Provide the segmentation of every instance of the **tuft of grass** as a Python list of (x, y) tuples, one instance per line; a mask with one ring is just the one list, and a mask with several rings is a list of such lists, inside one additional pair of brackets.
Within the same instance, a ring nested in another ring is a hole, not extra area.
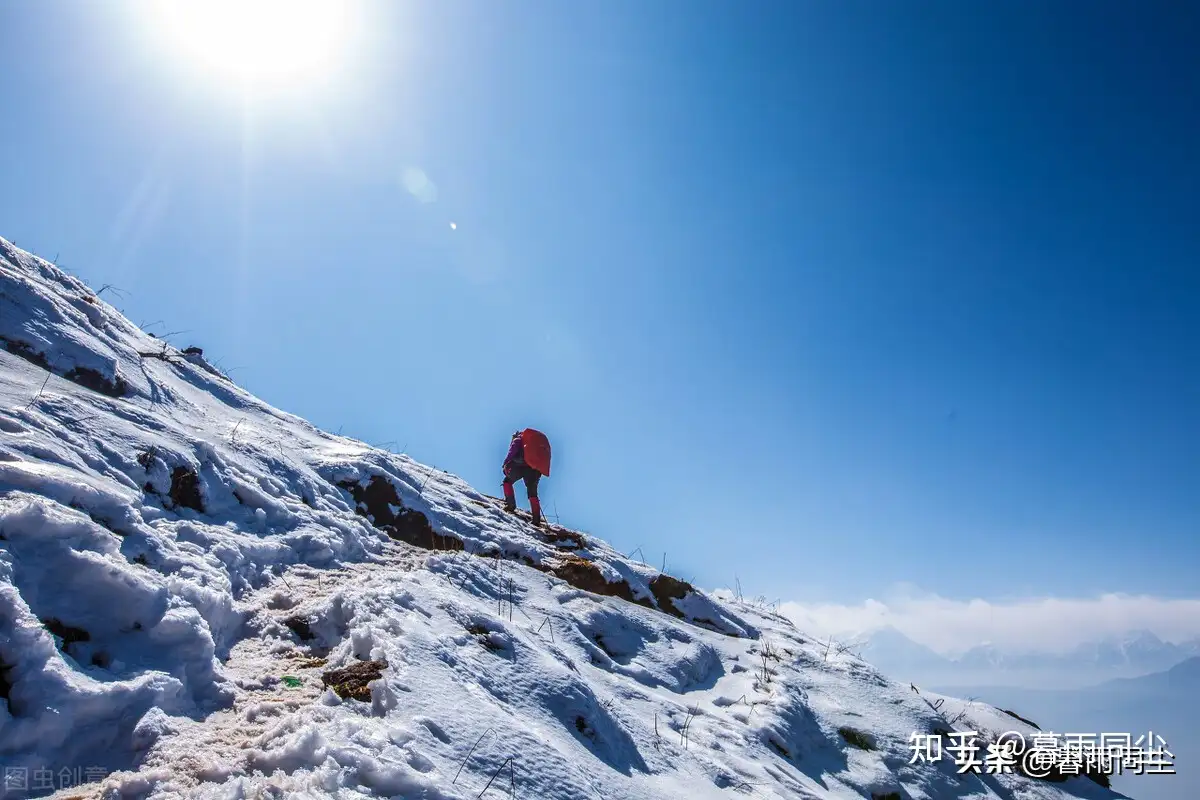
[(688, 749), (690, 726), (694, 719), (700, 712), (699, 706), (692, 706), (687, 709), (687, 715), (684, 723), (680, 731), (681, 738), (681, 742), (685, 750)]

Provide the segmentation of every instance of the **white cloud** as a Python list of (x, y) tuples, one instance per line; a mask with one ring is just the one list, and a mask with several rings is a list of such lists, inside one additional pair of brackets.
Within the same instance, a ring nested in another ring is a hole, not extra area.
[(910, 638), (946, 655), (954, 655), (983, 642), (990, 642), (1005, 650), (1061, 652), (1083, 643), (1142, 629), (1151, 631), (1164, 640), (1176, 643), (1200, 636), (1200, 598), (1171, 599), (1144, 595), (1106, 594), (1089, 598), (1040, 597), (1003, 601), (952, 600), (906, 586), (884, 601), (869, 599), (857, 605), (784, 603), (780, 609), (802, 629), (816, 635), (852, 636), (890, 625)]

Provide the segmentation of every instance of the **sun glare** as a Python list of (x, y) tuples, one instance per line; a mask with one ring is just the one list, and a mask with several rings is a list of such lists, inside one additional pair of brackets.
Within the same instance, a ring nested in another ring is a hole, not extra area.
[(257, 88), (297, 84), (325, 76), (338, 65), (348, 32), (347, 8), (351, 4), (342, 0), (156, 0), (153, 4), (156, 26), (171, 48), (219, 76), (244, 86)]

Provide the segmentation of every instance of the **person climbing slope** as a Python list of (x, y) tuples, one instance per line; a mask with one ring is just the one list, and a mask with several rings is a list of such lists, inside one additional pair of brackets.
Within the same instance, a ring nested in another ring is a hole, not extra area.
[(537, 494), (537, 489), (541, 476), (550, 476), (551, 447), (545, 434), (531, 428), (513, 433), (509, 450), (502, 467), (504, 475), (503, 487), (504, 497), (504, 507), (506, 511), (515, 512), (516, 504), (514, 485), (518, 480), (524, 480), (532, 515), (532, 521), (535, 526), (540, 526), (542, 519), (540, 501)]

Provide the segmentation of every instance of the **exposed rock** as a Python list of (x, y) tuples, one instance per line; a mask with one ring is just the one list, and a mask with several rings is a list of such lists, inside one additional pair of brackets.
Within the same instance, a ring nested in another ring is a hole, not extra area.
[(92, 368), (76, 366), (63, 375), (64, 378), (99, 393), (116, 398), (122, 397), (127, 393), (129, 388), (127, 382), (118, 375), (115, 379), (111, 380)]
[(7, 675), (12, 666), (0, 660), (0, 699), (8, 701), (10, 697), (12, 686)]
[(695, 589), (688, 583), (665, 574), (660, 574), (650, 582), (650, 589), (656, 600), (660, 610), (682, 619), (686, 618), (684, 614), (672, 601), (676, 599), (683, 599)]
[(356, 510), (360, 515), (368, 518), (375, 527), (385, 531), (390, 537), (424, 549), (435, 550), (464, 550), (464, 544), (460, 538), (435, 533), (424, 513), (405, 507), (399, 497), (394, 485), (386, 478), (375, 474), (365, 487), (356, 482), (348, 481), (337, 484), (349, 492), (356, 502)]
[(302, 641), (309, 641), (315, 639), (315, 634), (311, 631), (310, 620), (300, 615), (295, 615), (282, 620), (282, 624), (287, 627)]
[(204, 508), (200, 490), (199, 477), (195, 471), (185, 466), (178, 466), (172, 472), (169, 496), (176, 507), (187, 507), (202, 513)]
[(467, 631), (478, 639), (479, 643), (487, 649), (493, 652), (499, 652), (504, 650), (504, 647), (492, 638), (493, 631), (479, 624), (475, 624), (467, 628)]
[(28, 344), (24, 342), (10, 339), (0, 336), (0, 340), (4, 343), (5, 349), (10, 353), (26, 360), (40, 367), (49, 371), (49, 364), (44, 355), (36, 351)]
[(634, 598), (630, 585), (624, 580), (609, 582), (595, 563), (573, 554), (564, 554), (555, 557), (548, 563), (542, 565), (542, 568), (576, 587), (595, 594), (616, 597), (632, 602)]
[(869, 751), (877, 749), (874, 740), (870, 735), (846, 726), (838, 728), (838, 732), (843, 739), (848, 744), (859, 749)]
[(55, 618), (42, 619), (42, 623), (48, 631), (60, 638), (62, 642), (63, 649), (76, 642), (84, 642), (90, 640), (90, 635), (87, 631), (80, 628), (67, 625)]
[[(98, 371), (89, 367), (75, 366), (60, 377), (97, 392), (113, 397), (121, 397), (128, 393), (129, 387), (126, 381), (118, 375), (115, 379), (111, 380), (107, 378)], [(48, 371), (53, 372), (45, 354), (37, 351), (29, 343), (0, 336), (0, 340), (7, 351), (32, 363)]]
[(539, 532), (543, 541), (571, 549), (584, 549), (587, 545), (585, 537), (580, 533), (561, 527), (548, 524)]
[(388, 667), (388, 663), (383, 660), (359, 662), (346, 667), (327, 671), (322, 674), (323, 686), (332, 688), (339, 697), (369, 702), (371, 695), (369, 684), (373, 681), (382, 678), (382, 671)]

